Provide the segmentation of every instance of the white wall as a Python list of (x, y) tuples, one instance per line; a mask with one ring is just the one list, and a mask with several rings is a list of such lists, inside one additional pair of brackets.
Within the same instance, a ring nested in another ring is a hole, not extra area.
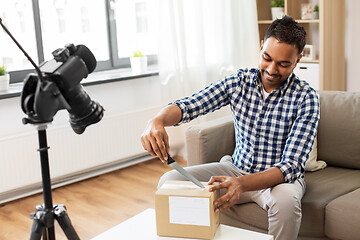
[[(162, 105), (166, 104), (167, 100), (162, 98), (162, 89), (158, 80), (158, 76), (155, 77), (141, 78), (116, 82), (107, 83), (98, 85), (86, 86), (85, 88), (91, 98), (103, 105), (106, 110), (104, 116), (117, 114), (144, 108)], [(30, 125), (22, 125), (22, 118), (26, 116), (22, 111), (20, 105), (20, 97), (16, 97), (14, 98), (4, 99), (0, 100), (0, 139), (18, 134), (35, 131), (35, 129)], [(68, 113), (64, 109), (58, 112), (49, 128), (60, 125), (68, 124)]]
[(346, 54), (346, 81), (347, 79), (346, 89), (347, 91), (356, 92), (360, 92), (360, 87), (359, 70), (358, 70), (360, 62), (360, 50), (359, 46), (360, 40), (360, 32), (359, 30), (360, 16), (359, 12), (360, 8), (360, 1), (356, 0), (347, 0), (346, 3)]
[[(158, 110), (170, 101), (170, 96), (162, 93), (170, 86), (163, 87), (160, 83), (158, 76), (149, 77), (102, 84), (85, 87), (90, 97), (103, 105), (106, 110), (103, 120), (97, 124), (89, 126), (82, 135), (78, 135), (73, 132), (68, 122), (68, 112), (64, 110), (59, 111), (47, 130), (51, 176), (56, 178), (99, 165), (114, 162), (134, 156), (147, 153), (142, 149), (140, 138), (141, 132), (145, 128), (147, 120), (151, 118)], [(35, 126), (22, 124), (22, 118), (26, 116), (22, 111), (20, 105), (20, 97), (0, 100), (0, 159), (1, 163), (0, 174), (0, 195), (5, 192), (35, 184), (41, 181), (40, 162), (39, 153), (36, 151), (39, 145)], [(183, 145), (183, 127), (169, 129), (170, 141), (173, 152), (177, 153)]]
[[(141, 133), (146, 126), (147, 121), (169, 102), (182, 97), (177, 88), (171, 81), (166, 87), (161, 84), (158, 76), (147, 77), (89, 86), (84, 87), (91, 98), (103, 105), (106, 110), (103, 120), (96, 124), (89, 126), (82, 135), (78, 135), (73, 132), (68, 122), (68, 112), (64, 110), (59, 111), (47, 130), (51, 176), (58, 179), (96, 167), (128, 160), (147, 153), (142, 148), (140, 140)], [(20, 105), (20, 97), (0, 100), (0, 159), (1, 163), (0, 174), (0, 199), (8, 199), (21, 192), (41, 182), (40, 159), (37, 150), (39, 146), (36, 127), (32, 125), (23, 125), (21, 119), (26, 116), (22, 111)], [(170, 140), (171, 155), (184, 155), (184, 130), (191, 124), (195, 124), (199, 121), (193, 121), (192, 123), (179, 126), (167, 128)], [(200, 121), (210, 120), (228, 114), (228, 108), (224, 108), (224, 110), (211, 114), (205, 118), (199, 118)]]

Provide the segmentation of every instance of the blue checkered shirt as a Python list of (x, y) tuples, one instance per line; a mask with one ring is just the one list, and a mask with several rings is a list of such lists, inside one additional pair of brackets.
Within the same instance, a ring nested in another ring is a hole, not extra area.
[(293, 183), (296, 179), (304, 177), (305, 165), (312, 147), (317, 131), (318, 121), (320, 117), (319, 100), (316, 91), (292, 73), (282, 86), (272, 91), (264, 101), (262, 93), (262, 86), (259, 76), (259, 69), (253, 68), (251, 69), (241, 69), (236, 73), (210, 85), (196, 94), (171, 103), (179, 106), (182, 112), (182, 118), (179, 124), (187, 122), (199, 116), (218, 109), (229, 104), (231, 109), (235, 128), (236, 147), (232, 156), (233, 162), (238, 168), (250, 173), (260, 172), (275, 166), (283, 172), (285, 182)]

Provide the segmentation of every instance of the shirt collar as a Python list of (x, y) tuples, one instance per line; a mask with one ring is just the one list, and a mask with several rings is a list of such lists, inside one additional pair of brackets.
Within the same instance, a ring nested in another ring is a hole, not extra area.
[(289, 75), (289, 76), (286, 81), (282, 86), (278, 88), (280, 91), (282, 96), (283, 95), (284, 95), (286, 91), (289, 87), (293, 80), (294, 76), (295, 76), (293, 72)]

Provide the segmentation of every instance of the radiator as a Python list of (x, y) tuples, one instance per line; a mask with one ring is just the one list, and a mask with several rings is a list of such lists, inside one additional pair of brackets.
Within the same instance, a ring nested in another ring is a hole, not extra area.
[[(49, 125), (47, 129), (47, 141), (50, 148), (48, 151), (49, 155), (50, 171), (53, 187), (61, 186), (72, 182), (77, 181), (147, 160), (153, 158), (143, 150), (140, 140), (140, 136), (146, 125), (149, 118), (153, 116), (161, 109), (157, 107), (145, 109), (109, 116), (105, 115), (103, 119), (98, 123), (88, 127), (82, 135), (78, 135), (73, 132), (69, 124)], [(7, 137), (0, 139), (1, 158), (0, 179), (0, 203), (5, 202), (36, 193), (41, 191), (41, 180), (40, 157), (38, 151), (37, 129), (32, 130), (28, 132)], [(180, 126), (179, 128), (172, 128), (168, 130), (171, 140), (172, 147), (182, 146), (183, 140), (183, 130)]]

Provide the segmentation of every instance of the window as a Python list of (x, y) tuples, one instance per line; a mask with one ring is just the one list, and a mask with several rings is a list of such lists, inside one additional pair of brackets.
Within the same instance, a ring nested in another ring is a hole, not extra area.
[[(0, 16), (4, 25), (6, 26), (32, 58), (36, 61), (38, 61), (37, 49), (35, 33), (33, 9), (31, 1), (19, 1), (21, 0), (14, 1), (0, 0), (1, 9), (0, 12)], [(24, 55), (5, 32), (1, 30), (0, 33), (0, 41), (1, 45), (0, 54), (0, 65), (5, 65), (8, 71), (14, 71), (33, 68), (32, 66)]]
[(144, 33), (148, 32), (147, 24), (148, 22), (147, 6), (146, 2), (137, 2), (139, 3), (135, 3), (136, 25), (136, 29), (137, 33)]
[(148, 55), (157, 55), (157, 6), (155, 1), (151, 0), (116, 0), (113, 7), (114, 11), (114, 17), (116, 20), (116, 25), (117, 53), (117, 57), (121, 59), (132, 54), (135, 50), (140, 50)]
[(104, 1), (95, 0), (91, 1), (85, 0), (39, 0), (40, 15), (44, 54), (45, 54), (45, 59), (53, 58), (51, 54), (55, 49), (63, 47), (68, 43), (74, 43), (75, 45), (82, 44), (88, 47), (95, 56), (98, 61), (104, 61), (109, 60), (109, 50), (106, 11)]
[[(135, 50), (140, 50), (149, 57), (149, 63), (155, 63), (157, 53), (157, 0), (37, 0), (0, 0), (1, 7), (0, 14), (4, 24), (25, 49), (35, 62), (39, 63), (54, 58), (51, 54), (55, 49), (62, 48), (68, 43), (82, 44), (88, 47), (97, 59), (97, 67), (95, 71), (126, 67), (130, 67), (129, 58)], [(33, 67), (5, 32), (0, 31), (0, 40), (1, 46), (0, 55), (0, 65), (5, 65), (7, 70), (11, 72), (11, 83), (22, 81), (28, 72), (33, 72)]]

